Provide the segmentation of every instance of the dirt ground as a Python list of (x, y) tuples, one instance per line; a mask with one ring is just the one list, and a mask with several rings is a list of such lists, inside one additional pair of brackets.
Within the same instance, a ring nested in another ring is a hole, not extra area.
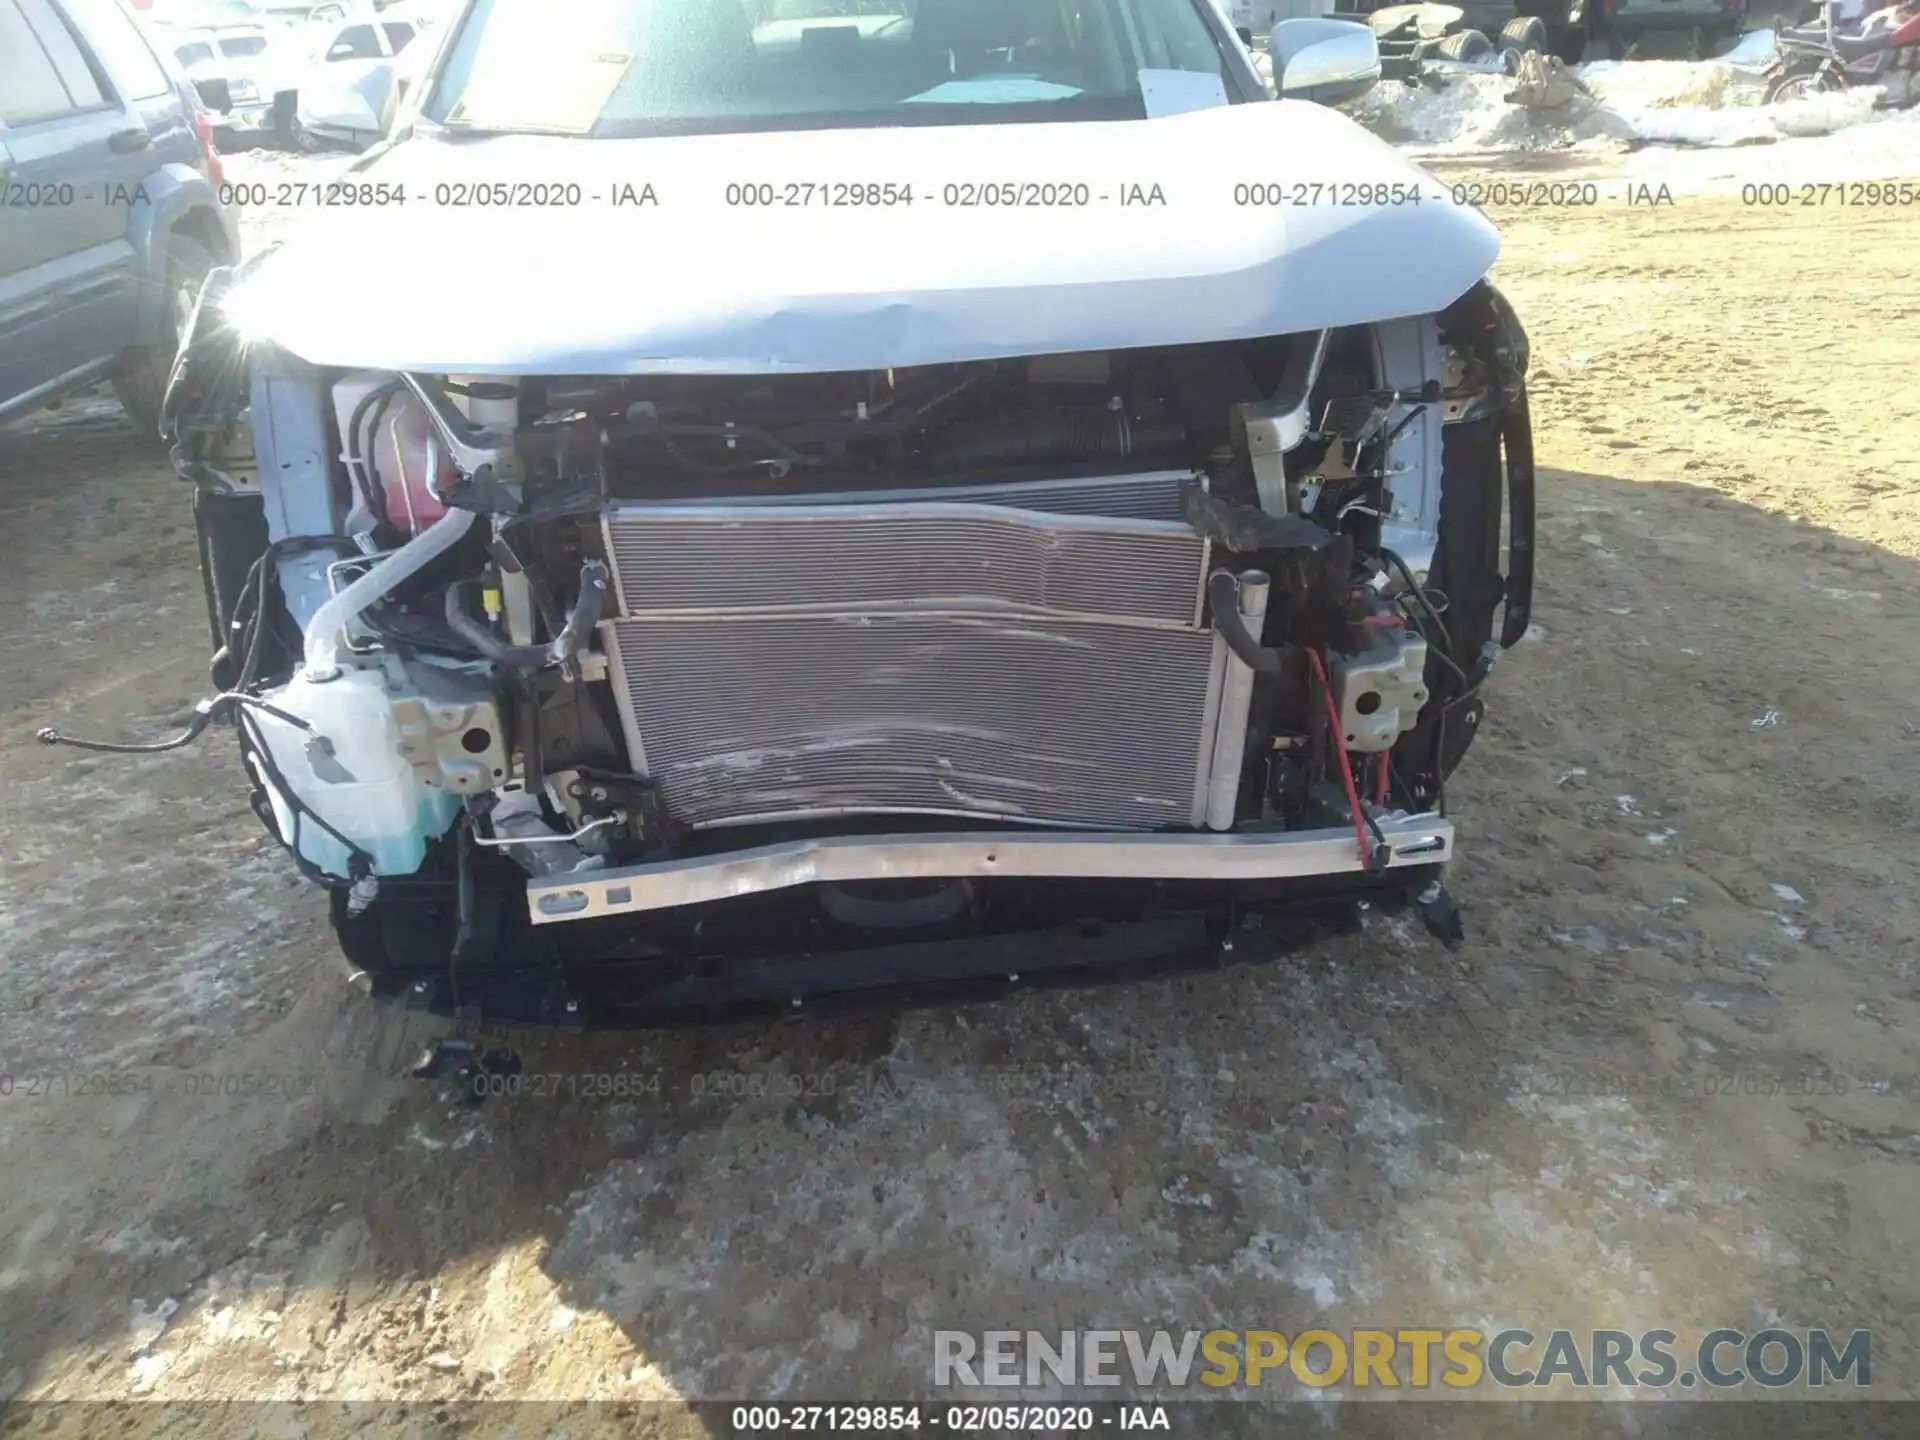
[[(1876, 1395), (1920, 1391), (1920, 928), (1911, 852), (1920, 812), (1920, 413), (1913, 404), (1920, 265), (1913, 208), (1757, 210), (1683, 195), (1674, 207), (1507, 212), (1499, 277), (1531, 329), (1542, 480), (1539, 624), (1496, 675), (1491, 719), (1449, 797), (1463, 833), (1455, 880), (1469, 939), (1451, 954), (1400, 919), (1293, 958), (1155, 984), (855, 1020), (566, 1042), (530, 1065), (659, 1078), (657, 1094), (449, 1107), (424, 1086), (381, 1078), (363, 1005), (336, 983), (322, 905), (247, 813), (235, 755), (224, 739), (156, 760), (80, 757), (33, 743), (41, 724), (118, 736), (166, 733), (203, 692), (206, 625), (183, 489), (105, 404), (77, 404), (0, 435), (9, 527), (0, 585), (0, 1071), (16, 1078), (0, 1105), (0, 1398), (881, 1398), (926, 1392), (934, 1328), (1608, 1326), (1690, 1332), (1781, 1323), (1872, 1330)], [(692, 1095), (692, 1077), (720, 1073), (772, 1094)]]

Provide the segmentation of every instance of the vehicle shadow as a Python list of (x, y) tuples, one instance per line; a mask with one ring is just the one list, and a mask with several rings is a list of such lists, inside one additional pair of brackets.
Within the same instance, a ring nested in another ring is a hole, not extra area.
[[(130, 1190), (112, 1206), (95, 1195), (56, 1266), (17, 1257), (0, 1286), (0, 1347), (23, 1395), (128, 1394), (144, 1362), (152, 1395), (251, 1395), (296, 1403), (308, 1433), (328, 1433), (334, 1399), (432, 1399), (484, 1429), (515, 1412), (458, 1408), (503, 1397), (897, 1400), (934, 1395), (933, 1332), (1493, 1326), (1702, 1330), (1764, 1315), (1875, 1331), (1879, 1373), (1898, 1383), (1919, 1295), (1885, 1195), (1886, 1137), (1920, 1130), (1912, 1091), (1866, 1099), (1871, 1076), (1919, 1073), (1910, 843), (1915, 814), (1914, 559), (1748, 506), (1708, 487), (1543, 471), (1537, 627), (1495, 673), (1490, 719), (1448, 796), (1463, 833), (1454, 882), (1468, 937), (1451, 952), (1400, 918), (1301, 954), (1138, 986), (1027, 996), (992, 1005), (696, 1031), (554, 1039), (528, 1049), (520, 1091), (473, 1108), (379, 1073), (407, 1044), (297, 968), (283, 1013), (191, 1062), (215, 1073), (275, 1065), (318, 1077), (292, 1104), (206, 1100), (162, 1134), (137, 1121), (105, 1143), (126, 1150)], [(1537, 1411), (1342, 1406), (1343, 1434), (1519, 1434)], [(1851, 1077), (1852, 1094), (1715, 1092), (1716, 1076)], [(1587, 1405), (1553, 1412), (1563, 1434), (1617, 1434), (1612, 1413)], [(720, 1420), (663, 1410), (643, 1412), (660, 1433), (724, 1433)], [(179, 1304), (149, 1342), (124, 1317), (165, 1295)], [(1223, 1409), (1206, 1433), (1274, 1433), (1259, 1412)], [(1702, 1434), (1704, 1421), (1650, 1409), (1639, 1434)], [(292, 944), (313, 967), (329, 941), (303, 906)], [(104, 1245), (133, 1209), (158, 1249)], [(207, 1159), (199, 1173), (151, 1161), (154, 1146)], [(178, 645), (201, 643), (191, 611), (177, 615)], [(1740, 1406), (1743, 1434), (1765, 1433), (1759, 1407)]]

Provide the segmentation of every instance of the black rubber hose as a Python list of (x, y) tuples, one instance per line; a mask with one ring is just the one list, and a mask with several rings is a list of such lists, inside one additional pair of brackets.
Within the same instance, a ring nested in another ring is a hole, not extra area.
[(1280, 674), (1283, 662), (1281, 652), (1261, 645), (1248, 629), (1239, 609), (1239, 586), (1234, 574), (1219, 569), (1209, 578), (1208, 595), (1215, 626), (1233, 654), (1258, 673)]
[(402, 387), (396, 386), (374, 404), (367, 423), (366, 448), (361, 460), (369, 493), (377, 498), (379, 506), (378, 516), (384, 523), (392, 524), (388, 509), (386, 488), (377, 467), (377, 455), (380, 426)]
[(516, 646), (503, 641), (468, 615), (463, 604), (464, 583), (450, 586), (446, 597), (446, 618), (449, 626), (481, 655), (502, 665), (527, 668), (543, 668), (561, 663), (583, 648), (588, 633), (599, 623), (610, 582), (609, 570), (603, 561), (593, 560), (582, 566), (578, 598), (561, 632), (547, 645)]
[(141, 743), (95, 741), (67, 735), (51, 727), (44, 727), (35, 734), (41, 744), (74, 748), (100, 753), (128, 755), (161, 754), (184, 748), (197, 740), (217, 716), (230, 707), (253, 707), (305, 732), (313, 733), (314, 727), (308, 722), (257, 697), (235, 692), (224, 692), (198, 702), (193, 718), (182, 733), (165, 741)]
[(1421, 625), (1416, 617), (1414, 626), (1429, 643), (1431, 659), (1438, 660), (1459, 682), (1459, 690), (1440, 704), (1437, 713), (1441, 716), (1472, 698), (1485, 678), (1490, 663), (1483, 655), (1470, 675), (1454, 658), (1451, 652), (1451, 634), (1440, 612), (1432, 603), (1426, 590), (1403, 558), (1385, 546), (1378, 549), (1381, 556), (1398, 570), (1420, 609), (1427, 619), (1427, 625)]
[(610, 584), (610, 572), (605, 562), (594, 560), (583, 564), (575, 606), (559, 636), (547, 647), (551, 663), (558, 663), (569, 658), (584, 648), (589, 634), (600, 621)]
[(373, 388), (360, 400), (351, 414), (344, 440), (347, 453), (350, 474), (357, 474), (359, 478), (358, 488), (363, 502), (371, 515), (383, 525), (390, 524), (383, 493), (376, 497), (370, 460), (363, 460), (359, 450), (362, 424), (376, 403), (384, 407), (404, 386), (401, 380), (391, 380)]

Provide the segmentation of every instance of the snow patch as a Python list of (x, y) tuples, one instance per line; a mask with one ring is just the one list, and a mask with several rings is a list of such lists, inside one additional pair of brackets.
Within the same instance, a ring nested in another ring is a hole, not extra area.
[(1870, 88), (1823, 94), (1787, 104), (1765, 105), (1765, 71), (1773, 56), (1774, 36), (1771, 30), (1752, 33), (1723, 57), (1704, 61), (1601, 61), (1579, 67), (1573, 72), (1589, 94), (1557, 109), (1529, 109), (1506, 100), (1514, 81), (1500, 74), (1454, 73), (1440, 90), (1382, 84), (1354, 109), (1354, 117), (1384, 138), (1417, 150), (1438, 152), (1623, 150), (1649, 144), (1693, 148), (1726, 148), (1831, 134), (1873, 120), (1877, 92)]

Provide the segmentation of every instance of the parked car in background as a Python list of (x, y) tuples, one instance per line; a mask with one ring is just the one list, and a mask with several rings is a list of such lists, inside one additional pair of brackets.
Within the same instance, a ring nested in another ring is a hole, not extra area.
[(1688, 43), (1695, 58), (1708, 58), (1722, 51), (1745, 30), (1749, 6), (1748, 0), (1595, 0), (1595, 32), (1612, 58), (1621, 58), (1627, 51), (1654, 36), (1678, 36)]
[(365, 149), (384, 134), (400, 95), (400, 56), (413, 45), (425, 22), (424, 16), (391, 12), (376, 15), (363, 13), (313, 26), (310, 54), (298, 78), (294, 141), (302, 150), (315, 151), (331, 147)]
[(217, 140), (225, 147), (263, 138), (291, 139), (292, 83), (282, 83), (282, 71), (286, 68), (285, 41), (276, 47), (272, 35), (262, 26), (226, 26), (222, 27), (168, 27), (163, 38), (212, 116)]
[(151, 431), (180, 334), (207, 273), (239, 257), (238, 231), (217, 198), (222, 177), (212, 122), (173, 57), (158, 52), (118, 0), (0, 0), (0, 421), (11, 419), (92, 381), (110, 377), (133, 421)]

